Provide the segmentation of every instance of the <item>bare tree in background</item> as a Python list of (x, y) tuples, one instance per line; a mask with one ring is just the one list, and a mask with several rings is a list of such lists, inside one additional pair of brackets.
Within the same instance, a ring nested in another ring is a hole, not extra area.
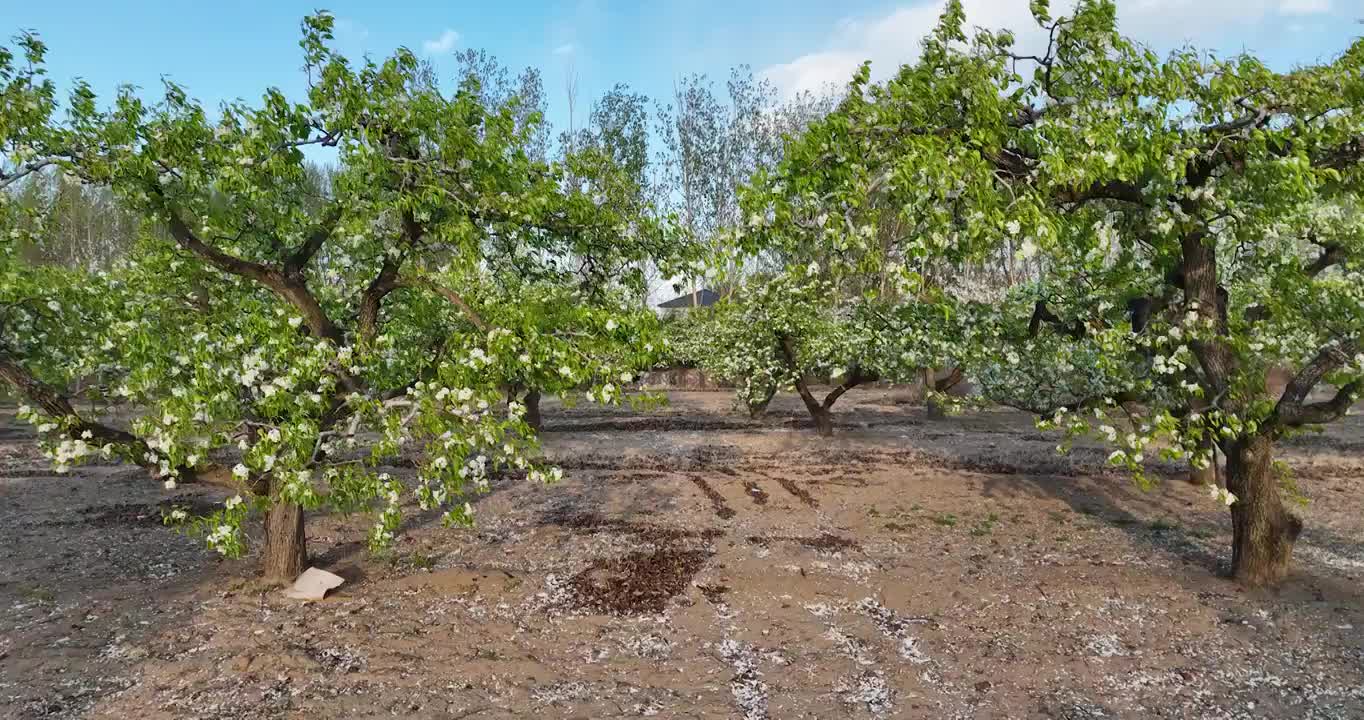
[(126, 210), (107, 188), (88, 185), (75, 178), (59, 172), (41, 172), (30, 175), (15, 191), (15, 199), (21, 206), (33, 211), (29, 217), (40, 218), (35, 243), (25, 249), (25, 256), (34, 261), (90, 270), (106, 268), (126, 253), (142, 230), (143, 223), (139, 216)]
[[(638, 216), (654, 214), (660, 207), (662, 189), (651, 181), (649, 150), (649, 100), (646, 95), (632, 91), (626, 84), (617, 84), (594, 103), (584, 128), (566, 131), (560, 138), (566, 152), (593, 148), (601, 151), (600, 158), (618, 169), (625, 185), (613, 193)], [(648, 307), (650, 291), (659, 280), (657, 268), (644, 261), (637, 267), (644, 277), (646, 289), (640, 303)], [(571, 96), (570, 111), (574, 108)]]
[(518, 122), (523, 128), (531, 125), (531, 116), (537, 116), (541, 119), (534, 127), (528, 150), (534, 159), (543, 160), (548, 157), (550, 133), (549, 124), (543, 120), (547, 107), (547, 99), (540, 70), (529, 66), (515, 76), (493, 55), (482, 49), (464, 49), (455, 53), (460, 78), (474, 78), (480, 83), (480, 99), (489, 107), (494, 107), (515, 97), (519, 101)]
[(568, 153), (572, 151), (576, 132), (576, 112), (579, 78), (574, 65), (570, 59), (565, 71), (565, 90), (568, 113), (568, 128), (565, 137), (568, 143), (565, 149)]
[(756, 77), (747, 65), (732, 69), (722, 97), (707, 76), (695, 74), (682, 77), (676, 83), (672, 103), (656, 105), (655, 128), (660, 143), (654, 185), (669, 190), (659, 199), (668, 210), (675, 212), (683, 228), (695, 238), (713, 242), (723, 230), (736, 226), (742, 219), (736, 191), (759, 169), (779, 162), (786, 137), (800, 132), (812, 121), (834, 109), (841, 95), (834, 87), (820, 93), (805, 92), (783, 102), (771, 81)]

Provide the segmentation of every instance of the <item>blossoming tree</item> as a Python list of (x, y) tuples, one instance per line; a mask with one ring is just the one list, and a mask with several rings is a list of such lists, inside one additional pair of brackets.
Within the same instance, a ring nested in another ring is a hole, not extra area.
[[(618, 400), (620, 379), (635, 372), (650, 327), (640, 317), (603, 302), (573, 316), (571, 328), (547, 324), (537, 303), (506, 304), (508, 287), (531, 282), (562, 288), (576, 282), (599, 288), (653, 249), (647, 228), (564, 180), (564, 170), (527, 152), (540, 118), (520, 112), (517, 98), (485, 103), (474, 79), (444, 94), (406, 49), (383, 61), (353, 64), (330, 48), (332, 18), (324, 13), (305, 19), (302, 46), (310, 82), (306, 101), (292, 102), (271, 88), (257, 105), (228, 103), (216, 120), (173, 83), (153, 105), (126, 88), (105, 111), (85, 85), (76, 86), (61, 124), (38, 117), (52, 160), (91, 182), (104, 183), (166, 233), (149, 233), (104, 282), (119, 291), (118, 302), (82, 305), (101, 310), (86, 342), (65, 349), (106, 370), (115, 396), (140, 410), (125, 434), (171, 487), (194, 469), (225, 457), (234, 467), (214, 478), (236, 492), (221, 510), (203, 518), (174, 515), (225, 555), (246, 551), (245, 519), (255, 511), (265, 515), (263, 572), (270, 580), (292, 580), (306, 563), (305, 510), (374, 511), (371, 545), (387, 546), (399, 526), (406, 485), (378, 470), (384, 460), (410, 449), (418, 461), (416, 499), (422, 508), (443, 510), (446, 523), (471, 522), (470, 495), (485, 490), (496, 471), (553, 479), (559, 471), (537, 466), (534, 436), (518, 402), (498, 410), (509, 377), (549, 373), (606, 401)], [(337, 169), (322, 195), (310, 179), (303, 148), (334, 153)], [(58, 431), (73, 427), (65, 408), (44, 404), (28, 413), (39, 428)], [(12, 103), (5, 103), (6, 128), (23, 120)], [(54, 362), (41, 352), (26, 358), (37, 365)], [(34, 336), (25, 348), (54, 340)]]
[[(1210, 486), (1208, 492), (1229, 504), (1233, 531), (1232, 574), (1247, 585), (1268, 585), (1284, 579), (1302, 522), (1284, 505), (1285, 469), (1273, 461), (1278, 439), (1342, 417), (1360, 395), (1364, 374), (1364, 230), (1358, 210), (1364, 178), (1364, 40), (1328, 63), (1276, 73), (1251, 55), (1219, 60), (1188, 48), (1162, 58), (1118, 34), (1112, 0), (1081, 0), (1070, 17), (1051, 18), (1046, 0), (1033, 0), (1033, 12), (1048, 41), (1035, 55), (1016, 50), (1008, 33), (981, 33), (967, 43), (959, 3), (950, 3), (937, 34), (955, 41), (948, 53), (959, 58), (910, 88), (924, 103), (953, 108), (953, 131), (938, 124), (916, 124), (901, 130), (953, 139), (946, 154), (986, 166), (999, 180), (987, 206), (1007, 211), (1006, 232), (1044, 268), (1038, 292), (1017, 292), (996, 320), (1031, 332), (1000, 332), (991, 384), (1014, 397), (1028, 397), (1051, 410), (1050, 422), (1072, 433), (1092, 433), (1118, 445), (1111, 461), (1139, 473), (1144, 454), (1160, 446), (1167, 455), (1207, 464), (1210, 441), (1227, 456), (1226, 489)], [(1128, 399), (1146, 406), (1129, 431), (1118, 431), (1110, 422), (1111, 409)], [(1288, 367), (1292, 378), (1280, 395), (1266, 388), (1266, 373)], [(1030, 366), (1063, 370), (1062, 383), (1010, 368)]]
[[(831, 432), (829, 409), (851, 386), (877, 379), (910, 382), (932, 377), (932, 368), (957, 368), (965, 354), (962, 307), (978, 300), (979, 292), (960, 270), (991, 257), (1001, 245), (1009, 207), (992, 164), (959, 146), (977, 142), (963, 126), (950, 88), (936, 86), (946, 71), (993, 84), (1009, 74), (1007, 69), (953, 49), (955, 38), (941, 30), (925, 40), (922, 62), (902, 69), (890, 82), (872, 84), (868, 64), (857, 72), (838, 107), (787, 142), (777, 167), (760, 171), (741, 192), (746, 221), (730, 233), (726, 254), (715, 265), (754, 279), (732, 297), (737, 309), (717, 317), (726, 340), (713, 348), (712, 367), (741, 382), (741, 392), (758, 399), (776, 387), (795, 387), (823, 435)], [(821, 400), (804, 383), (806, 374), (834, 372), (835, 388)], [(981, 122), (1003, 122), (1009, 107), (981, 99)], [(930, 395), (940, 389), (934, 381), (925, 385)], [(769, 270), (775, 282), (754, 271)]]
[[(754, 417), (762, 414), (777, 391), (794, 389), (803, 400), (820, 435), (833, 434), (832, 406), (849, 388), (875, 377), (875, 371), (862, 362), (850, 318), (830, 294), (831, 287), (813, 272), (796, 272), (773, 277), (758, 276), (738, 291), (743, 298), (724, 301), (703, 319), (684, 327), (685, 332), (678, 340), (685, 353), (717, 379), (735, 384), (737, 401)], [(812, 376), (836, 376), (841, 383), (822, 400), (815, 396), (809, 384)]]
[[(682, 324), (674, 340), (681, 353), (718, 379), (735, 384), (737, 401), (755, 417), (762, 413), (778, 390), (796, 392), (809, 413), (817, 433), (826, 436), (833, 434), (833, 409), (837, 401), (855, 387), (884, 378), (916, 379), (922, 367), (941, 363), (953, 353), (960, 330), (950, 318), (939, 314), (948, 302), (895, 305), (859, 297), (849, 299), (839, 295), (834, 282), (825, 277), (817, 264), (783, 270), (779, 275), (757, 274), (708, 314)], [(828, 378), (833, 385), (820, 398), (812, 384), (815, 379)]]
[(23, 57), (22, 63), (8, 48), (0, 48), (0, 157), (5, 159), (0, 171), (0, 379), (20, 396), (20, 417), (37, 419), (46, 450), (60, 469), (92, 453), (125, 458), (162, 472), (161, 461), (134, 435), (78, 411), (66, 389), (74, 380), (100, 370), (79, 349), (99, 345), (94, 330), (103, 324), (105, 313), (121, 301), (119, 290), (104, 276), (26, 260), (25, 250), (41, 249), (43, 213), (16, 200), (16, 189), (55, 169), (61, 159), (58, 149), (65, 146), (66, 137), (50, 123), (56, 106), (54, 85), (45, 75), (43, 62), (46, 48), (36, 35), (21, 35), (15, 39)]

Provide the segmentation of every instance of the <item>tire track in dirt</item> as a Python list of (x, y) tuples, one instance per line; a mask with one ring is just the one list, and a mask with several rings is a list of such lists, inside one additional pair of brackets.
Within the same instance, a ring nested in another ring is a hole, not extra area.
[(807, 506), (813, 508), (819, 507), (819, 502), (807, 491), (788, 478), (781, 477), (774, 478), (785, 490), (798, 499)]
[(755, 474), (778, 483), (781, 487), (808, 507), (813, 508), (819, 507), (819, 501), (816, 499), (806, 490), (787, 477), (775, 475), (756, 469), (750, 470)]
[(820, 551), (829, 552), (837, 552), (843, 550), (861, 550), (860, 544), (856, 541), (826, 532), (816, 536), (805, 536), (783, 535), (763, 536), (755, 535), (747, 537), (748, 542), (763, 547), (767, 547), (773, 542), (789, 542)]
[(760, 487), (756, 481), (750, 480), (746, 480), (744, 484), (747, 493), (755, 505), (766, 505), (770, 497), (768, 493)]
[(727, 503), (722, 495), (712, 487), (702, 477), (695, 475), (688, 477), (692, 483), (696, 485), (709, 500), (716, 515), (722, 519), (729, 519), (734, 517), (736, 513)]

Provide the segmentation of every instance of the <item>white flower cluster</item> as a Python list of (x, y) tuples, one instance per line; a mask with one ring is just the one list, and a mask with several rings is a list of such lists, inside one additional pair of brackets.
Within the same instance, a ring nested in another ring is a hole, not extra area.
[(563, 470), (559, 467), (555, 466), (550, 468), (548, 471), (536, 469), (528, 472), (528, 479), (534, 482), (541, 483), (554, 483), (560, 481), (563, 476)]
[[(86, 429), (78, 439), (64, 438), (50, 451), (50, 457), (54, 463), (56, 472), (61, 473), (68, 472), (71, 466), (100, 451), (86, 441), (92, 438), (90, 431)], [(102, 452), (106, 458), (111, 451), (113, 446), (105, 445), (109, 450)]]
[(1207, 492), (1212, 499), (1226, 506), (1232, 506), (1237, 500), (1237, 496), (1225, 489), (1214, 484), (1207, 484), (1205, 487)]
[(231, 543), (237, 533), (237, 528), (226, 524), (222, 524), (215, 527), (206, 537), (206, 541), (210, 547), (222, 554), (228, 554)]
[(382, 476), (379, 494), (380, 499), (384, 501), (384, 507), (370, 532), (369, 539), (371, 547), (378, 548), (385, 548), (391, 545), (401, 521), (401, 515), (400, 504), (402, 487), (400, 482), (386, 476)]

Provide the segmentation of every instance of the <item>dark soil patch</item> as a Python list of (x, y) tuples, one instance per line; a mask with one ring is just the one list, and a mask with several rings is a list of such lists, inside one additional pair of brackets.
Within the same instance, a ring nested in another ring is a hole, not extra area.
[(17, 466), (19, 467), (0, 468), (0, 479), (49, 478), (60, 478), (65, 476), (61, 473), (58, 473), (49, 466)]
[(683, 592), (711, 555), (703, 551), (682, 551), (670, 548), (664, 548), (649, 552), (636, 552), (621, 557), (597, 560), (568, 581), (577, 608), (610, 615), (635, 615), (663, 613), (672, 598)]
[(657, 455), (628, 456), (593, 454), (556, 458), (555, 464), (565, 470), (583, 470), (614, 471), (632, 477), (642, 475), (641, 471), (652, 474), (655, 478), (678, 471), (718, 471), (722, 468), (731, 468), (742, 462), (741, 454), (733, 448), (722, 447), (718, 448), (698, 448), (684, 455), (661, 456)]
[(755, 481), (745, 481), (745, 488), (748, 495), (756, 505), (766, 505), (770, 497), (768, 493), (761, 488)]
[(762, 546), (766, 546), (773, 542), (787, 542), (822, 551), (838, 551), (848, 549), (860, 550), (860, 544), (853, 540), (826, 532), (817, 536), (751, 536), (746, 539), (751, 543)]
[(120, 503), (112, 505), (91, 507), (82, 510), (82, 523), (101, 527), (137, 525), (162, 525), (164, 513), (176, 508), (183, 509), (192, 516), (206, 515), (218, 510), (218, 504), (210, 499), (195, 495), (181, 494), (154, 504)]
[(710, 540), (723, 535), (725, 531), (715, 528), (697, 531), (651, 524), (631, 522), (620, 518), (608, 518), (596, 512), (572, 512), (565, 509), (559, 509), (546, 513), (541, 520), (542, 524), (559, 526), (579, 533), (592, 534), (603, 532), (613, 532), (632, 535), (642, 540), (662, 544), (684, 539), (692, 539), (697, 538)]
[(868, 484), (866, 479), (848, 474), (828, 475), (830, 476), (815, 480), (810, 481), (814, 484), (822, 484), (835, 485), (847, 487), (864, 487)]
[(716, 515), (722, 519), (729, 519), (735, 516), (735, 511), (727, 505), (724, 498), (702, 478), (698, 476), (691, 476), (689, 479), (708, 497)]
[(656, 471), (631, 471), (623, 474), (624, 479), (637, 480), (655, 480), (669, 477), (668, 473)]
[(545, 433), (614, 432), (665, 432), (718, 431), (738, 431), (763, 428), (761, 423), (734, 418), (662, 417), (644, 417), (594, 420), (575, 422), (559, 422), (548, 424), (541, 431)]
[(775, 480), (787, 491), (809, 507), (814, 508), (819, 506), (819, 502), (804, 489), (799, 486), (793, 481), (784, 477), (776, 477)]

